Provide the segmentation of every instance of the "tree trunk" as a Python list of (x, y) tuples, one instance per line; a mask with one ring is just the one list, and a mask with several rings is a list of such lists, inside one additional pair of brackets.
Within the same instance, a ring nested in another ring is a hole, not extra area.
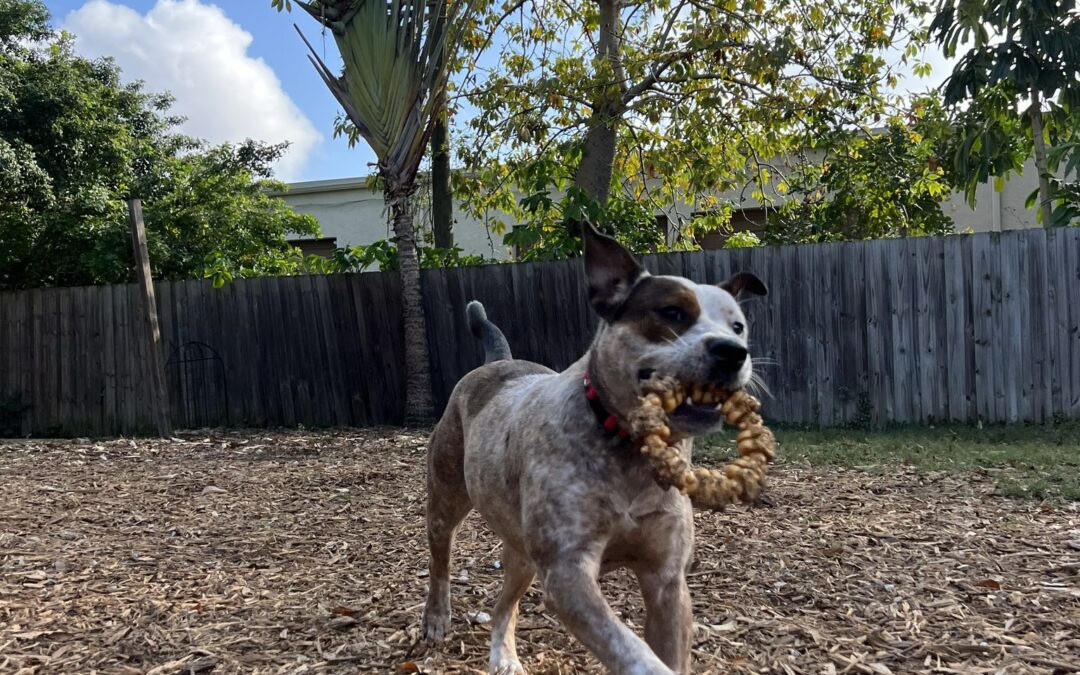
[(409, 206), (407, 193), (387, 196), (391, 207), (400, 270), (405, 348), (406, 394), (405, 411), (405, 424), (410, 426), (428, 423), (432, 420), (434, 413), (431, 395), (431, 379), (425, 317), (423, 310), (419, 263), (414, 233), (412, 213)]
[(454, 247), (453, 232), (453, 206), (450, 179), (450, 161), (445, 99), (439, 103), (431, 139), (431, 147), (432, 167), (431, 171), (432, 185), (432, 209), (434, 244), (437, 248), (448, 249)]
[(599, 87), (600, 92), (593, 103), (593, 110), (584, 141), (582, 158), (575, 174), (575, 187), (579, 188), (591, 199), (603, 205), (608, 201), (616, 152), (617, 124), (623, 109), (621, 94), (626, 88), (625, 76), (621, 61), (622, 39), (618, 0), (599, 0), (599, 32), (597, 44), (598, 57), (607, 60), (617, 87)]
[(1047, 152), (1043, 131), (1040, 95), (1039, 90), (1032, 88), (1032, 103), (1029, 110), (1033, 139), (1035, 163), (1039, 180), (1039, 206), (1042, 217), (1042, 225), (1047, 228), (1052, 226), (1052, 215), (1053, 207), (1051, 195), (1048, 169)]
[(617, 133), (614, 127), (615, 118), (606, 114), (594, 112), (584, 141), (583, 153), (575, 175), (575, 187), (579, 188), (591, 199), (602, 205), (609, 200), (616, 148)]
[[(432, 217), (434, 245), (438, 248), (448, 249), (453, 247), (453, 206), (450, 179), (450, 162), (448, 128), (448, 113), (445, 87), (439, 94), (432, 129), (430, 144), (432, 166), (431, 170), (432, 186)], [(447, 5), (443, 2), (438, 20), (439, 24), (445, 26)], [(444, 66), (446, 55), (445, 42), (438, 58), (438, 65), (441, 70)]]

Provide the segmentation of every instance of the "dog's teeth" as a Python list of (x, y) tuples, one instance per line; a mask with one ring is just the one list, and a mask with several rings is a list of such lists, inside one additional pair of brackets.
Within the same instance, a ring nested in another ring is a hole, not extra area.
[(687, 395), (685, 398), (684, 402), (685, 404), (690, 405), (692, 402), (691, 396)]

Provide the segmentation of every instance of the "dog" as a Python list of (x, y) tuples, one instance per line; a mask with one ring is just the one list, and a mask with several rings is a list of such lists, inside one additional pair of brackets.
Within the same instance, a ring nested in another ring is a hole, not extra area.
[[(429, 590), (420, 631), (427, 642), (442, 641), (450, 625), (449, 568), (454, 535), (464, 517), (475, 507), (502, 542), (503, 588), (492, 613), (489, 673), (507, 675), (525, 672), (516, 654), (515, 631), (519, 600), (538, 576), (546, 603), (566, 627), (608, 670), (618, 674), (689, 673), (693, 622), (686, 573), (691, 560), (694, 534), (691, 504), (686, 495), (657, 486), (649, 463), (618, 422), (639, 405), (640, 384), (657, 372), (701, 387), (668, 416), (672, 441), (689, 462), (693, 438), (717, 430), (723, 421), (708, 394), (712, 386), (733, 390), (747, 386), (753, 374), (746, 319), (736, 299), (743, 293), (766, 295), (766, 285), (752, 273), (741, 272), (719, 286), (697, 284), (681, 277), (649, 275), (622, 245), (586, 224), (583, 228), (585, 274), (590, 304), (601, 320), (589, 350), (561, 373), (535, 363), (513, 359), (506, 339), (476, 301), (466, 307), (470, 330), (484, 345), (485, 363), (459, 380), (428, 443), (427, 532), (430, 551)], [(622, 623), (602, 597), (597, 579), (607, 571), (626, 566), (639, 581), (646, 611), (644, 641)]]

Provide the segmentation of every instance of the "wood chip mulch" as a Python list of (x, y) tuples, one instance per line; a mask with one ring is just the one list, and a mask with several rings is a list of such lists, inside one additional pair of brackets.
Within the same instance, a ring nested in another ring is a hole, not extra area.
[[(157, 440), (21, 441), (0, 444), (0, 673), (127, 673), (484, 672), (490, 632), (485, 623), (500, 586), (499, 545), (475, 514), (464, 524), (455, 553), (453, 630), (447, 642), (433, 649), (415, 641), (426, 584), (423, 434), (385, 429), (306, 432), (201, 432), (166, 442)], [(770, 485), (774, 506), (697, 514), (698, 551), (690, 582), (695, 605), (694, 670), (699, 673), (1080, 673), (1080, 505), (1019, 502), (995, 496), (988, 477), (921, 473), (902, 468), (879, 471), (830, 470), (780, 463)], [(517, 639), (522, 660), (531, 673), (596, 673), (602, 670), (560, 627), (535, 586), (523, 601)], [(638, 631), (644, 616), (630, 575), (618, 572), (604, 579), (605, 592), (620, 615)]]

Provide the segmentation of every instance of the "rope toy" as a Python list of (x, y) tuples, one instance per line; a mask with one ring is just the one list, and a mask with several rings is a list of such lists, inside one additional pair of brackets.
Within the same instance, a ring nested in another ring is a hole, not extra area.
[(662, 488), (674, 487), (689, 496), (694, 507), (721, 511), (729, 504), (738, 502), (749, 503), (757, 499), (764, 484), (768, 464), (775, 456), (776, 440), (758, 412), (761, 401), (742, 390), (731, 392), (717, 388), (703, 389), (696, 384), (690, 391), (692, 400), (710, 404), (715, 402), (727, 423), (739, 429), (736, 441), (739, 457), (719, 470), (698, 467), (691, 470), (677, 448), (667, 444), (672, 432), (667, 424), (667, 413), (673, 412), (689, 393), (675, 378), (653, 375), (643, 386), (644, 395), (638, 408), (628, 416), (627, 421), (634, 436), (642, 439), (641, 452), (649, 458), (653, 466), (655, 479)]

